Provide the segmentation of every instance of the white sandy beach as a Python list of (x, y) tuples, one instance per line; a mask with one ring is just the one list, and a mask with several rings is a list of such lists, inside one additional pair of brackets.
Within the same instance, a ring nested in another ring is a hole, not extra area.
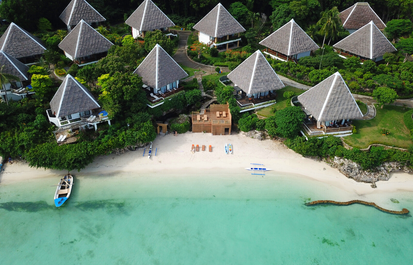
[[(138, 173), (142, 175), (156, 175), (156, 178), (165, 179), (180, 175), (184, 178), (195, 178), (199, 176), (216, 172), (228, 172), (228, 174), (219, 174), (226, 178), (242, 179), (245, 175), (251, 178), (250, 174), (245, 174), (245, 168), (253, 166), (249, 163), (260, 163), (273, 170), (267, 173), (265, 178), (274, 178), (278, 175), (291, 176), (308, 179), (326, 184), (334, 191), (334, 198), (312, 198), (316, 199), (347, 200), (357, 199), (374, 202), (382, 206), (393, 209), (400, 206), (391, 203), (389, 199), (400, 193), (413, 191), (413, 175), (401, 173), (394, 174), (388, 182), (381, 181), (377, 183), (377, 189), (370, 188), (370, 184), (356, 182), (342, 175), (337, 169), (331, 168), (328, 164), (303, 157), (278, 142), (271, 140), (260, 141), (241, 135), (215, 136), (211, 134), (195, 133), (187, 133), (175, 136), (171, 134), (158, 136), (153, 144), (153, 155), (151, 159), (147, 157), (148, 147), (143, 157), (143, 149), (139, 149), (134, 152), (129, 151), (119, 155), (114, 154), (98, 158), (85, 169), (74, 173), (78, 177), (90, 175), (97, 176), (120, 175), (127, 172)], [(39, 178), (55, 178), (56, 180), (66, 172), (31, 168), (24, 162), (17, 161), (11, 165), (7, 163), (4, 172), (0, 174), (0, 185), (8, 185), (27, 180), (34, 181)], [(206, 145), (206, 151), (190, 152), (192, 144)], [(233, 143), (235, 153), (227, 155), (224, 151), (225, 143)], [(213, 152), (208, 151), (208, 145), (213, 145)], [(156, 147), (157, 153), (155, 157)]]

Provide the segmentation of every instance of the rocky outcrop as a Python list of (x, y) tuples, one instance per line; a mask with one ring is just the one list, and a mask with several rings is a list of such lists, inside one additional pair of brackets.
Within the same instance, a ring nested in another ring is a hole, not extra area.
[(267, 132), (266, 131), (262, 131), (252, 130), (248, 132), (240, 132), (241, 135), (251, 138), (259, 140), (263, 140), (268, 139), (270, 138)]
[(370, 170), (363, 170), (360, 165), (350, 160), (344, 158), (338, 157), (334, 157), (334, 159), (326, 161), (326, 162), (330, 163), (333, 168), (337, 168), (341, 173), (348, 177), (360, 182), (372, 183), (372, 187), (375, 187), (375, 182), (380, 181), (386, 181), (390, 179), (390, 173), (398, 172), (402, 171), (408, 173), (412, 173), (411, 169), (407, 167), (402, 165), (398, 162), (385, 162), (380, 166), (374, 169)]

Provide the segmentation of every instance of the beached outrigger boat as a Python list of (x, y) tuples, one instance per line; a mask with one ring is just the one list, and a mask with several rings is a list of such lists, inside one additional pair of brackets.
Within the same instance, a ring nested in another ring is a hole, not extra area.
[(229, 152), (228, 146), (229, 145), (225, 144), (225, 153), (228, 154)]
[(272, 169), (266, 168), (254, 168), (250, 167), (252, 168), (246, 168), (246, 170), (253, 171), (269, 171)]
[(233, 153), (233, 149), (232, 144), (228, 144), (229, 152), (231, 155)]
[(74, 178), (70, 173), (60, 180), (60, 181), (57, 187), (54, 197), (55, 207), (59, 207), (70, 197), (72, 189), (73, 183)]

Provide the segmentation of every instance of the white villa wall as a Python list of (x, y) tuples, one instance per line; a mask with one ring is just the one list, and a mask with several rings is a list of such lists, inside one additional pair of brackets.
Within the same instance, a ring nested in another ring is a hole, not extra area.
[(354, 32), (358, 30), (356, 29), (347, 29), (350, 34), (354, 33)]
[(141, 32), (138, 30), (132, 27), (132, 35), (134, 39), (135, 39), (141, 36)]
[(199, 42), (201, 43), (208, 44), (210, 41), (210, 36), (205, 34), (201, 32), (199, 32)]

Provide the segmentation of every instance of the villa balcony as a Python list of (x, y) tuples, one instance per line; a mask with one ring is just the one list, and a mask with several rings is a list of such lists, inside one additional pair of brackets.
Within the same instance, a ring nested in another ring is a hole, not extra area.
[(321, 128), (317, 128), (317, 124), (314, 122), (308, 122), (303, 124), (303, 128), (308, 135), (311, 136), (317, 136), (332, 135), (340, 137), (347, 136), (352, 134), (353, 127), (350, 123), (346, 123), (343, 125), (326, 126), (322, 125)]
[[(108, 116), (103, 116), (98, 114), (102, 111), (100, 110), (91, 111), (91, 113), (87, 115), (82, 116), (73, 114), (74, 118), (70, 119), (66, 117), (59, 118), (54, 115), (53, 114), (51, 110), (51, 109), (46, 110), (46, 111), (49, 121), (61, 129), (65, 130), (69, 130), (76, 129), (82, 127), (88, 126), (88, 128), (93, 128), (97, 129), (97, 124), (104, 122), (108, 122), (110, 126), (110, 120)], [(91, 115), (95, 117), (92, 119)]]
[(156, 94), (152, 93), (153, 89), (147, 86), (146, 85), (145, 90), (147, 99), (149, 102), (147, 105), (148, 107), (153, 108), (157, 107), (163, 104), (165, 99), (169, 99), (176, 95), (181, 93), (184, 91), (184, 87), (182, 86), (178, 88), (174, 89), (168, 90), (164, 93), (160, 93)]

